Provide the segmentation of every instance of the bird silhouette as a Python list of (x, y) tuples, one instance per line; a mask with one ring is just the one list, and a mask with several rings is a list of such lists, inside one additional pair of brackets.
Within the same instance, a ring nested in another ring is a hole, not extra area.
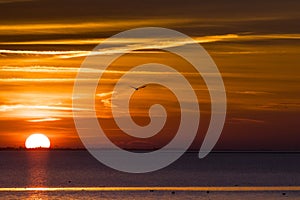
[(132, 88), (136, 90), (137, 91), (138, 90), (146, 87), (146, 85), (141, 85), (143, 86), (137, 87), (129, 86)]

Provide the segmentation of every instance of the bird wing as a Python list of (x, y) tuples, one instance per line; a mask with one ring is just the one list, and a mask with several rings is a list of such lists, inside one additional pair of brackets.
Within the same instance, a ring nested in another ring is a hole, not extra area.
[(147, 86), (145, 85), (141, 85), (143, 86), (138, 87), (138, 89), (145, 88)]
[(138, 88), (131, 86), (130, 87), (136, 90), (138, 89)]

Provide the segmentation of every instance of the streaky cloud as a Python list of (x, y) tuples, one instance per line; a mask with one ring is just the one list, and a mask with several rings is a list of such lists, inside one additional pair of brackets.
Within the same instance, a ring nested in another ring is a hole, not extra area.
[(44, 122), (57, 121), (61, 120), (61, 118), (57, 118), (49, 117), (50, 118), (45, 118), (33, 119), (25, 120), (28, 122)]

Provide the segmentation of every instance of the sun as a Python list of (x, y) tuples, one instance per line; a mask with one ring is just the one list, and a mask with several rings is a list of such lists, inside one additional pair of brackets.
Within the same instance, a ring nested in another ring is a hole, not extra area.
[(26, 139), (25, 146), (27, 149), (40, 148), (50, 148), (50, 142), (49, 138), (45, 135), (44, 134), (36, 133), (31, 135)]

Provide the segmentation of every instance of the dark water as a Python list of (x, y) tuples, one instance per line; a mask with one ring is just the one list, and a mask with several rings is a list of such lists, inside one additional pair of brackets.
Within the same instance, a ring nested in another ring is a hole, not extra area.
[[(205, 186), (213, 187), (220, 186), (250, 186), (300, 186), (300, 154), (294, 153), (213, 153), (201, 160), (198, 159), (196, 153), (188, 153), (166, 168), (158, 171), (144, 174), (130, 174), (117, 171), (109, 168), (103, 165), (96, 160), (85, 151), (0, 151), (0, 188), (7, 188), (42, 187), (48, 188), (55, 187), (127, 187), (131, 186), (144, 187), (148, 186), (152, 187), (179, 186), (177, 187), (194, 186), (200, 187)], [(109, 199), (113, 198), (118, 199), (155, 199), (159, 198), (170, 199), (259, 199), (300, 199), (300, 191), (286, 191), (234, 192), (211, 192), (207, 193), (203, 191), (176, 191), (175, 194), (170, 191), (81, 191), (36, 191), (16, 192), (0, 191), (0, 197), (7, 199), (56, 199), (60, 197), (67, 199), (83, 199), (87, 198), (92, 199)]]

